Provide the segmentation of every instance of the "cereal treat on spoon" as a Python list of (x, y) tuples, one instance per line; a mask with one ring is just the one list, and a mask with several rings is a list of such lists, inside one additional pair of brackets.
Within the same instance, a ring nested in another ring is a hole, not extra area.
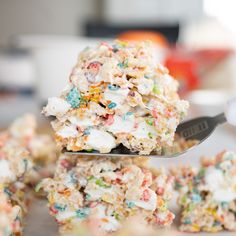
[(157, 64), (152, 44), (148, 42), (130, 43), (117, 41), (112, 45), (101, 43), (97, 48), (87, 48), (80, 53), (77, 63), (71, 73), (67, 86), (59, 97), (53, 97), (48, 99), (48, 103), (42, 112), (47, 116), (54, 116), (56, 119), (51, 123), (56, 134), (56, 139), (60, 146), (70, 151), (91, 150), (96, 150), (102, 153), (109, 153), (112, 149), (121, 144), (133, 151), (146, 155), (152, 152), (161, 153), (163, 147), (168, 147), (172, 145), (176, 128), (179, 123), (185, 115), (188, 107), (188, 103), (180, 99), (177, 93), (178, 86), (178, 82), (169, 75), (168, 70), (161, 65)]
[(158, 228), (168, 227), (172, 222), (174, 218), (174, 214), (168, 210), (168, 203), (172, 195), (172, 188), (173, 178), (161, 172), (150, 170), (145, 164), (142, 158), (124, 158), (86, 157), (81, 158), (75, 155), (62, 155), (58, 161), (55, 175), (53, 179), (46, 179), (41, 182), (37, 189), (43, 188), (47, 192), (49, 204), (50, 212), (56, 219), (60, 226), (60, 231), (63, 236), (65, 232), (73, 231), (75, 227), (82, 223), (88, 224), (91, 230), (107, 233), (115, 232), (123, 227), (126, 222), (135, 222), (135, 224), (141, 224)]
[(236, 231), (236, 157), (235, 153), (224, 151), (212, 159), (204, 159), (199, 170), (188, 167), (179, 168), (178, 170), (173, 171), (176, 177), (175, 187), (179, 192), (179, 197), (178, 202), (182, 209), (181, 212), (181, 223), (180, 230), (188, 232), (198, 232), (202, 231), (211, 232), (216, 232), (224, 230)]

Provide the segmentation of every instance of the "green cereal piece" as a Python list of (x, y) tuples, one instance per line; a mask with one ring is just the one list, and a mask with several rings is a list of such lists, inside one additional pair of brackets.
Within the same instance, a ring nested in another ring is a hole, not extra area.
[(113, 214), (115, 218), (115, 219), (119, 221), (120, 220), (120, 216), (117, 212), (113, 212)]
[(200, 171), (199, 171), (197, 176), (200, 178), (204, 177), (205, 173), (205, 169), (203, 168), (201, 168)]
[(41, 181), (36, 185), (35, 190), (35, 192), (38, 193), (42, 187), (42, 182)]
[(154, 122), (152, 118), (147, 118), (146, 120), (145, 118), (146, 123), (151, 126), (153, 126)]
[(95, 182), (95, 184), (101, 187), (106, 188), (110, 188), (112, 187), (108, 185), (101, 179), (97, 179)]
[(145, 121), (147, 124), (153, 126), (154, 122), (154, 119), (150, 117), (151, 118), (146, 118)]
[(160, 89), (159, 89), (157, 84), (156, 83), (153, 87), (153, 90), (152, 90), (154, 94), (158, 95), (162, 94), (161, 93)]
[(150, 132), (148, 132), (148, 136), (151, 140), (153, 138), (153, 134)]
[(181, 204), (184, 205), (187, 203), (187, 196), (185, 194), (181, 199)]
[(97, 179), (93, 176), (90, 176), (86, 179), (89, 181), (90, 181)]
[(93, 152), (94, 149), (90, 148), (92, 149), (86, 149), (86, 152), (91, 152), (89, 153)]
[(193, 211), (195, 207), (194, 203), (189, 203), (187, 209), (186, 208), (187, 212), (192, 212)]

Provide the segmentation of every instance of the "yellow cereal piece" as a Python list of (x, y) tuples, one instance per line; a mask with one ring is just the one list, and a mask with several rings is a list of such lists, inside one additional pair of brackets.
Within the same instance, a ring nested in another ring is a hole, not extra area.
[(92, 94), (96, 94), (101, 92), (101, 88), (99, 87), (92, 87), (89, 89), (89, 93)]
[(1, 182), (0, 184), (0, 190), (1, 192), (4, 188), (4, 186)]
[(215, 226), (211, 227), (209, 226), (205, 226), (201, 229), (204, 231), (214, 233), (218, 232), (221, 228), (222, 227), (213, 227)]
[(200, 230), (200, 226), (197, 224), (193, 224), (192, 227), (195, 232), (198, 232)]
[(23, 191), (19, 190), (16, 192), (16, 194), (19, 198), (23, 198), (25, 194)]
[(165, 212), (167, 209), (167, 204), (165, 202), (160, 206), (159, 210), (162, 212)]
[(110, 199), (111, 201), (111, 196), (109, 194), (105, 194), (102, 196), (102, 200), (106, 202), (111, 202)]
[(48, 200), (50, 204), (53, 204), (55, 201), (54, 194), (52, 193), (51, 192), (48, 196)]
[(162, 208), (165, 203), (163, 199), (159, 197), (158, 197), (157, 201), (157, 205), (160, 209), (161, 206)]
[(216, 210), (211, 208), (207, 208), (206, 211), (207, 213), (215, 217), (218, 217), (217, 211)]

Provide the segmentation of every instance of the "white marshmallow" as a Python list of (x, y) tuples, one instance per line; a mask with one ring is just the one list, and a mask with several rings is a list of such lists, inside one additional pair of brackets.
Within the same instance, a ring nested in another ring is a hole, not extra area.
[(44, 110), (46, 115), (48, 116), (52, 115), (53, 116), (62, 115), (66, 113), (70, 108), (71, 106), (68, 102), (63, 99), (55, 97), (53, 97), (48, 99), (48, 103)]

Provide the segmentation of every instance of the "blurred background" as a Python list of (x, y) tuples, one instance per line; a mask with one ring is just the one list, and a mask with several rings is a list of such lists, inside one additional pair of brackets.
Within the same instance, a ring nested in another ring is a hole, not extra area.
[[(167, 66), (173, 76), (180, 81), (180, 88), (181, 96), (186, 97), (192, 104), (200, 107), (203, 105), (212, 107), (211, 112), (214, 113), (221, 109), (226, 100), (236, 94), (236, 27), (235, 0), (121, 0), (0, 0), (0, 124), (4, 125), (17, 116), (27, 111), (38, 113), (48, 97), (58, 95), (65, 84), (79, 52), (87, 46), (92, 46), (102, 41), (111, 41), (117, 38), (128, 40), (141, 40), (148, 39), (153, 41), (156, 47), (157, 62), (161, 62)], [(202, 113), (210, 111), (206, 108)]]

